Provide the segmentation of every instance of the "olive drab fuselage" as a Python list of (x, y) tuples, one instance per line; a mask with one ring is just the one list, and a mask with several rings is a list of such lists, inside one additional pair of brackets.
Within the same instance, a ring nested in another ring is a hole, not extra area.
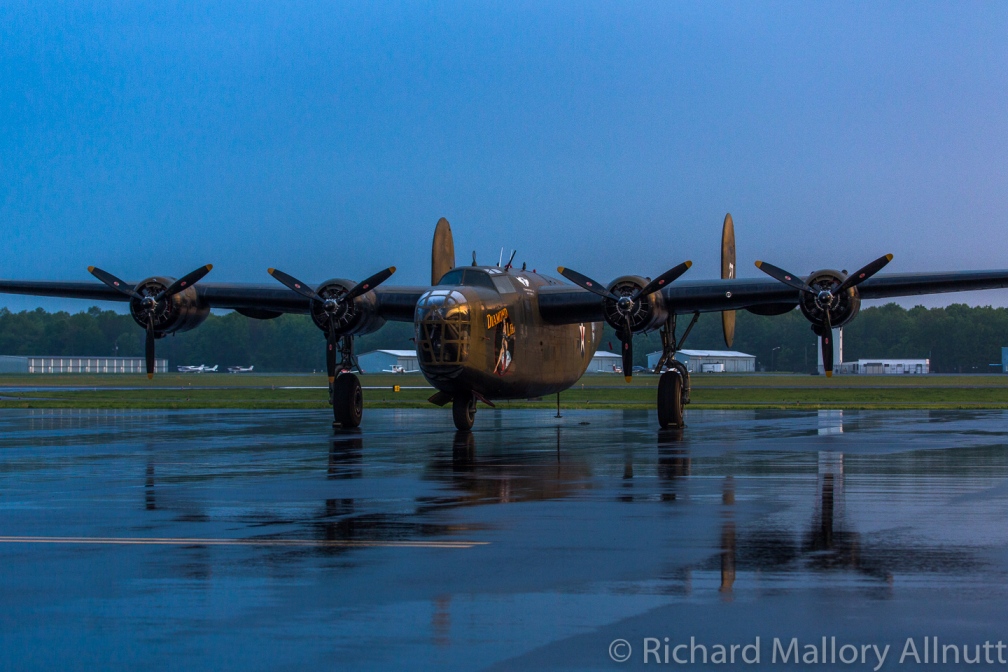
[(455, 268), (445, 274), (437, 285), (423, 294), (417, 303), (414, 324), (419, 366), (424, 376), (435, 388), (450, 395), (472, 392), (489, 400), (537, 397), (562, 391), (574, 384), (588, 368), (602, 334), (602, 322), (557, 325), (545, 322), (539, 314), (538, 294), (541, 287), (562, 284), (557, 280), (534, 272), (500, 268), (471, 266)]

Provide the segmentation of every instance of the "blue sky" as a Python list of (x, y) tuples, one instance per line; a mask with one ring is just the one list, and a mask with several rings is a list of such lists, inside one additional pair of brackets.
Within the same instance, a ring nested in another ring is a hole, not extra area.
[[(741, 274), (758, 275), (751, 261), (762, 258), (801, 274), (820, 267), (854, 268), (889, 251), (896, 255), (888, 271), (1008, 268), (1003, 238), (1008, 222), (1008, 3), (472, 3), (239, 3), (3, 3), (0, 14), (0, 278), (85, 280), (91, 263), (133, 280), (156, 273), (178, 276), (208, 261), (216, 266), (207, 280), (271, 282), (264, 269), (273, 265), (310, 282), (336, 276), (358, 279), (390, 264), (400, 269), (391, 282), (420, 285), (429, 279), (429, 240), (439, 216), (451, 220), (459, 260), (496, 261), (502, 246), (540, 270), (566, 265), (604, 280), (625, 272), (656, 274), (689, 257), (695, 264), (687, 278), (717, 276), (720, 224), (726, 211), (735, 218)], [(942, 296), (930, 306), (954, 300), (1008, 306), (1007, 291)], [(0, 296), (0, 306), (85, 308), (82, 304)]]

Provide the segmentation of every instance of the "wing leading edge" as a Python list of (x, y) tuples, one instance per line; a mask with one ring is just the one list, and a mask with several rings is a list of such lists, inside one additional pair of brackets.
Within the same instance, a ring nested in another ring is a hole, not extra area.
[[(309, 300), (281, 286), (272, 285), (244, 284), (201, 283), (194, 286), (198, 296), (211, 308), (233, 310), (254, 316), (282, 313), (307, 314), (309, 310)], [(0, 280), (0, 293), (102, 301), (127, 302), (130, 298), (114, 289), (96, 282), (72, 282)], [(376, 296), (379, 316), (390, 321), (412, 321), (416, 302), (428, 287), (380, 287), (373, 290)]]
[[(669, 308), (676, 314), (746, 309), (767, 314), (779, 313), (786, 305), (796, 306), (800, 292), (773, 279), (748, 279), (679, 281), (661, 291)], [(928, 294), (1004, 288), (1008, 287), (1008, 270), (940, 272), (878, 275), (859, 284), (858, 290), (862, 299), (879, 299)], [(539, 308), (543, 319), (550, 323), (562, 324), (603, 320), (603, 300), (597, 295), (577, 287), (565, 285), (545, 287), (539, 293)]]

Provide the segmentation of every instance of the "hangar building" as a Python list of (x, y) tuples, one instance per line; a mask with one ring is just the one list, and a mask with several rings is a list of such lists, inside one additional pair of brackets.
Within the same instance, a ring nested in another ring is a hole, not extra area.
[(596, 351), (585, 373), (614, 373), (622, 370), (622, 359), (620, 354), (607, 351)]
[[(690, 373), (754, 373), (756, 356), (737, 351), (699, 350), (684, 349), (676, 352), (675, 359), (685, 364)], [(661, 355), (659, 350), (648, 354), (648, 367), (653, 370)]]
[[(38, 356), (0, 356), (0, 373), (106, 373), (144, 373), (146, 369), (145, 359), (141, 357), (60, 357)], [(155, 373), (167, 373), (167, 359), (155, 359)]]

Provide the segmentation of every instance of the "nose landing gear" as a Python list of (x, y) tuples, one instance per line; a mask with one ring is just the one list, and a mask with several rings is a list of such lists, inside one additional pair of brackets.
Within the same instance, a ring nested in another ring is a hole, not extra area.
[(474, 422), (476, 410), (476, 395), (471, 394), (458, 394), (454, 397), (452, 409), (453, 413), (453, 420), (457, 429), (461, 431), (468, 431), (472, 429)]

